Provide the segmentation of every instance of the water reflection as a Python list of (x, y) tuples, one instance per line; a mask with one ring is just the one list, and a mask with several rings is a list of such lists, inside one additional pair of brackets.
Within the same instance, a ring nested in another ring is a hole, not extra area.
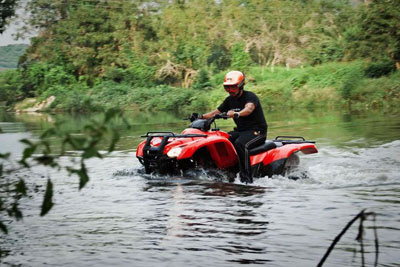
[[(184, 182), (159, 182), (149, 181), (149, 183), (143, 190), (147, 192), (159, 193), (163, 192), (171, 196), (170, 198), (155, 198), (157, 209), (156, 217), (147, 217), (143, 222), (153, 225), (157, 223), (158, 227), (149, 226), (146, 231), (148, 235), (158, 234), (165, 236), (159, 241), (153, 240), (150, 247), (142, 248), (148, 250), (171, 250), (178, 251), (182, 250), (194, 252), (207, 251), (211, 253), (216, 250), (229, 256), (229, 262), (248, 263), (264, 263), (270, 260), (265, 258), (267, 250), (265, 245), (260, 242), (268, 233), (268, 224), (267, 215), (259, 210), (264, 205), (262, 198), (265, 193), (265, 188), (215, 182), (188, 181)], [(160, 223), (165, 226), (160, 228)]]

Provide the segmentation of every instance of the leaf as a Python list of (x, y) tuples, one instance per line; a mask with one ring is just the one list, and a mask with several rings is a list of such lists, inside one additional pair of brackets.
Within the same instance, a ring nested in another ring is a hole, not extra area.
[(104, 122), (106, 123), (110, 121), (112, 119), (118, 115), (121, 115), (121, 110), (118, 108), (111, 108), (106, 111)]
[(84, 163), (82, 161), (81, 165), (81, 169), (77, 169), (67, 168), (70, 174), (74, 174), (78, 175), (80, 179), (79, 184), (79, 190), (81, 190), (86, 184), (89, 180), (89, 176), (88, 176), (86, 168)]
[(55, 135), (57, 132), (55, 128), (51, 128), (47, 130), (41, 134), (40, 139), (44, 139), (49, 137)]
[(22, 179), (20, 179), (18, 183), (16, 185), (16, 192), (19, 193), (20, 193), (24, 196), (28, 195), (27, 194), (27, 188), (24, 180)]
[(53, 185), (50, 179), (48, 179), (45, 193), (43, 202), (42, 204), (40, 216), (44, 216), (45, 215), (50, 211), (54, 204), (52, 201), (53, 193)]
[(78, 172), (78, 174), (80, 178), (79, 189), (81, 190), (86, 184), (89, 180), (89, 176), (88, 176), (86, 168), (84, 163), (82, 161), (81, 168)]
[(52, 156), (46, 155), (41, 155), (43, 156), (36, 157), (35, 160), (42, 165), (54, 167), (58, 165), (59, 164), (55, 163), (54, 158)]
[(7, 159), (9, 158), (10, 154), (11, 153), (6, 153), (4, 154), (0, 153), (0, 158)]
[(4, 234), (8, 234), (8, 230), (6, 225), (1, 221), (0, 222), (0, 229)]
[(98, 157), (99, 154), (97, 149), (94, 147), (90, 147), (86, 149), (85, 150), (83, 154), (82, 153), (82, 158), (85, 159), (87, 159), (93, 157)]
[(11, 217), (15, 217), (17, 221), (18, 220), (19, 220), (23, 218), (23, 215), (21, 211), (20, 211), (18, 207), (18, 203), (16, 202), (14, 202), (11, 207), (12, 208), (7, 210), (9, 216)]
[(108, 152), (110, 152), (114, 151), (116, 143), (118, 142), (120, 138), (120, 135), (115, 129), (112, 133), (112, 138), (111, 143), (109, 147)]
[[(29, 164), (26, 162), (26, 158), (27, 160), (35, 151), (37, 147), (37, 146), (32, 144), (31, 146), (24, 149), (23, 156), (21, 160), (19, 162), (26, 167), (29, 168)], [(22, 140), (21, 141), (22, 143)]]
[(68, 135), (68, 137), (64, 140), (65, 142), (70, 144), (71, 145), (73, 149), (78, 150), (82, 150), (84, 145), (87, 140), (85, 137), (80, 137)]
[(30, 140), (26, 139), (21, 139), (20, 142), (25, 144), (29, 146), (33, 146), (33, 144)]

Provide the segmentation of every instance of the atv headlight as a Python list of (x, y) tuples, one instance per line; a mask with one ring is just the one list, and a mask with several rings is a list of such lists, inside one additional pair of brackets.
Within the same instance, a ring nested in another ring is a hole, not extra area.
[(174, 147), (176, 148), (172, 148), (167, 154), (167, 156), (171, 158), (175, 158), (179, 156), (182, 150), (182, 148), (180, 147)]

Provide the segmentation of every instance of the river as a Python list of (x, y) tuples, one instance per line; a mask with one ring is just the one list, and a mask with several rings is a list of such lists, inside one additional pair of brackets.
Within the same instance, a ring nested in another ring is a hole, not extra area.
[[(400, 266), (400, 114), (369, 111), (354, 113), (343, 111), (286, 111), (284, 112), (268, 112), (266, 116), (269, 123), (269, 138), (279, 135), (300, 135), (317, 142), (319, 154), (301, 155), (301, 169), (307, 173), (307, 178), (294, 181), (280, 176), (258, 179), (251, 185), (223, 182), (206, 173), (198, 173), (192, 177), (145, 175), (135, 156), (135, 148), (141, 139), (140, 135), (152, 130), (171, 130), (179, 133), (187, 124), (181, 116), (168, 113), (146, 114), (133, 113), (128, 116), (133, 125), (132, 129), (121, 131), (121, 140), (113, 153), (102, 160), (94, 159), (87, 162), (91, 180), (84, 189), (78, 191), (78, 178), (64, 173), (37, 167), (20, 173), (33, 189), (21, 203), (24, 214), (23, 221), (9, 222), (9, 235), (1, 235), (0, 246), (9, 253), (0, 260), (0, 266), (216, 266), (258, 265), (271, 266), (316, 266), (334, 239), (352, 218), (364, 209), (377, 214), (376, 219), (379, 247), (379, 266)], [(20, 157), (23, 146), (17, 141), (23, 138), (35, 138), (56, 120), (62, 119), (72, 129), (86, 123), (92, 116), (12, 114), (0, 112), (0, 152), (11, 151), (13, 159)], [(358, 221), (345, 233), (323, 266), (361, 266), (360, 245), (355, 239), (358, 232)], [(375, 258), (374, 222), (369, 218), (364, 223), (365, 266), (373, 266)], [(49, 176), (54, 182), (54, 207), (47, 216), (39, 217), (45, 182)], [(219, 127), (228, 131), (233, 125), (231, 121), (221, 121)], [(67, 163), (75, 157), (73, 152), (61, 159)]]

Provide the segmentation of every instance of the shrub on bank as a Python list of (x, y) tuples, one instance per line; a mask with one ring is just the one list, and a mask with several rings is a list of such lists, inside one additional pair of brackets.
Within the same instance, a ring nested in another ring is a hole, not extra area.
[[(365, 69), (368, 65), (361, 61), (344, 63), (329, 63), (321, 65), (289, 69), (282, 67), (268, 68), (259, 66), (250, 68), (246, 75), (247, 81), (246, 89), (255, 92), (259, 97), (265, 110), (277, 110), (298, 107), (304, 108), (335, 107), (344, 105), (359, 109), (367, 107), (398, 107), (400, 99), (400, 73), (396, 72), (379, 78), (370, 78), (365, 76)], [(211, 87), (180, 88), (164, 85), (139, 87), (127, 82), (120, 82), (112, 80), (98, 81), (95, 85), (90, 87), (83, 81), (64, 80), (66, 73), (47, 75), (41, 80), (52, 84), (41, 93), (39, 100), (42, 100), (52, 95), (56, 96), (56, 101), (52, 104), (51, 109), (57, 110), (85, 112), (102, 110), (111, 107), (130, 109), (155, 111), (162, 110), (186, 112), (211, 110), (216, 108), (227, 95), (222, 86), (225, 71), (213, 75), (206, 83)], [(0, 73), (0, 97), (15, 101), (15, 95), (20, 92), (21, 84), (17, 70), (13, 73)]]
[(15, 101), (16, 99), (20, 99), (23, 94), (21, 90), (22, 84), (22, 78), (20, 72), (16, 70), (7, 70), (5, 71), (0, 72), (0, 102), (6, 102)]

